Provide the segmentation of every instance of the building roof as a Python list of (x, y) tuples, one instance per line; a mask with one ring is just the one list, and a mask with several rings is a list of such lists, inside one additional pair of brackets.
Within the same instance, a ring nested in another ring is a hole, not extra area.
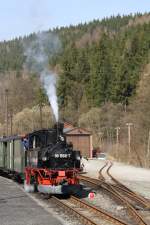
[(63, 132), (68, 135), (92, 135), (90, 134), (92, 133), (87, 130), (83, 128), (78, 127), (74, 127), (73, 124), (72, 124), (68, 122), (64, 122), (64, 127)]
[(64, 129), (64, 133), (68, 135), (91, 135), (91, 132), (87, 131), (87, 130), (82, 128), (74, 127), (75, 128), (70, 129), (72, 128), (68, 129)]

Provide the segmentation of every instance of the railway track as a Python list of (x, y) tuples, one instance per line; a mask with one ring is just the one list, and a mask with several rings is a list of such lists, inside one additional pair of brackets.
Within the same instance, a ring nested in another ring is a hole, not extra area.
[(106, 224), (106, 222), (110, 222), (108, 223), (114, 225), (130, 225), (125, 222), (113, 216), (107, 212), (102, 209), (96, 207), (88, 203), (73, 196), (72, 196), (68, 199), (60, 199), (56, 197), (53, 196), (52, 198), (55, 202), (57, 204), (67, 212), (68, 212), (76, 216), (81, 223), (82, 221), (82, 224), (95, 225), (99, 225)]
[[(135, 222), (139, 225), (147, 225), (149, 224), (145, 221), (137, 210), (137, 206), (133, 205), (136, 203), (136, 205), (139, 204), (142, 209), (144, 209), (143, 208), (147, 210), (150, 208), (149, 205), (149, 201), (148, 201), (144, 198), (141, 196), (140, 196), (128, 188), (124, 185), (119, 182), (110, 174), (110, 170), (112, 166), (112, 162), (110, 165), (107, 163), (100, 169), (99, 174), (99, 179), (96, 179), (80, 175), (79, 177), (81, 181), (88, 183), (91, 185), (96, 187), (97, 189), (102, 188), (106, 191), (113, 196), (118, 203), (123, 205), (128, 211), (128, 212), (132, 217)], [(106, 173), (109, 178), (109, 182), (105, 180), (105, 178), (102, 173), (103, 172), (105, 168), (107, 168)], [(134, 200), (134, 204), (132, 203), (131, 202), (131, 198), (133, 202)]]
[(113, 177), (110, 173), (110, 169), (111, 169), (113, 165), (114, 164), (110, 163), (109, 167), (108, 167), (106, 172), (107, 174), (114, 183), (114, 186), (112, 183), (112, 185), (115, 189), (119, 191), (130, 200), (134, 202), (138, 205), (139, 203), (139, 207), (144, 208), (142, 209), (150, 210), (150, 201), (149, 201), (140, 195), (136, 193), (127, 187), (119, 181)]

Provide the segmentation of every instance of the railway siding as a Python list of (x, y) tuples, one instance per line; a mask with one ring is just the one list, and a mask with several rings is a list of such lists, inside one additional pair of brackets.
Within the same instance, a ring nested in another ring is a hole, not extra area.
[[(146, 217), (148, 217), (144, 215), (144, 216), (139, 212), (136, 210), (138, 204), (138, 209), (141, 209), (149, 211), (150, 208), (149, 201), (143, 197), (137, 194), (131, 190), (121, 183), (110, 174), (110, 169), (112, 168), (113, 164), (109, 162), (110, 163), (106, 162), (101, 168), (99, 172), (99, 179), (95, 179), (88, 177), (84, 176), (80, 176), (80, 180), (87, 183), (97, 189), (102, 190), (102, 189), (110, 195), (110, 197), (113, 197), (117, 203), (122, 205), (125, 210), (125, 207), (127, 212), (132, 218), (131, 222), (132, 221), (136, 222), (139, 225), (145, 225), (149, 224), (149, 222)], [(105, 176), (104, 174), (105, 171)]]

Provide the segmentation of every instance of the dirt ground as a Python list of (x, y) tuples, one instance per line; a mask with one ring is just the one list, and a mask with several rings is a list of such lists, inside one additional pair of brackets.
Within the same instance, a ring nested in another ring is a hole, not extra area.
[[(146, 197), (150, 199), (150, 170), (148, 169), (141, 168), (128, 165), (126, 165), (122, 163), (113, 162), (114, 164), (110, 171), (111, 174), (116, 178), (126, 185), (130, 188)], [(98, 178), (98, 173), (100, 169), (105, 163), (106, 162), (105, 160), (97, 159), (89, 159), (88, 161), (83, 159), (84, 167), (84, 171), (86, 171), (88, 176), (95, 177), (93, 178)]]

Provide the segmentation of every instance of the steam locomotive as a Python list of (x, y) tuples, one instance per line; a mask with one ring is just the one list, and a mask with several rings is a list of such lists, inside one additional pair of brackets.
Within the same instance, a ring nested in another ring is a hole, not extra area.
[(40, 192), (44, 193), (53, 194), (67, 194), (76, 192), (80, 189), (79, 181), (77, 176), (80, 169), (80, 163), (81, 159), (80, 152), (73, 150), (73, 147), (71, 143), (69, 145), (66, 141), (65, 135), (63, 133), (63, 124), (57, 123), (53, 128), (40, 130), (30, 133), (22, 137), (16, 137), (0, 138), (0, 169), (8, 172), (8, 173), (18, 177), (24, 179), (24, 187), (26, 192), (32, 192), (36, 189)]

